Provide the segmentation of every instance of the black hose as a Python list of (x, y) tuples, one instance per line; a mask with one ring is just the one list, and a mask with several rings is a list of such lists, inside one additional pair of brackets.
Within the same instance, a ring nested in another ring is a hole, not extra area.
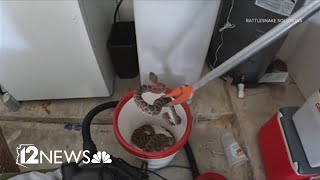
[(189, 162), (192, 174), (192, 175), (194, 179), (200, 175), (200, 174), (195, 158), (192, 150), (190, 145), (188, 141), (187, 141), (185, 145), (184, 146), (185, 151)]
[(118, 13), (118, 11), (120, 7), (121, 3), (122, 5), (123, 0), (120, 0), (117, 5), (114, 15), (114, 24), (116, 24), (116, 17)]
[(108, 102), (97, 106), (88, 112), (88, 113), (85, 117), (82, 123), (82, 128), (83, 146), (83, 150), (89, 150), (90, 154), (90, 158), (92, 158), (93, 155), (97, 153), (97, 149), (96, 146), (93, 141), (91, 135), (90, 126), (93, 119), (97, 114), (105, 110), (113, 108), (117, 105), (119, 101), (111, 101), (113, 102)]

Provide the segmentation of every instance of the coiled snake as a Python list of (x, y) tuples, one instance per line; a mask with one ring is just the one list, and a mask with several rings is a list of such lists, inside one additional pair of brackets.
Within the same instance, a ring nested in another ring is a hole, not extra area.
[[(134, 97), (134, 101), (142, 112), (150, 116), (154, 116), (159, 114), (164, 106), (173, 100), (169, 97), (161, 97), (155, 100), (152, 105), (148, 103), (143, 99), (142, 94), (146, 92), (150, 92), (158, 94), (165, 92), (166, 88), (164, 84), (159, 82), (158, 83), (158, 78), (153, 72), (149, 72), (149, 79), (152, 83), (152, 85), (141, 85), (135, 92)], [(177, 125), (181, 124), (181, 118), (177, 113), (175, 110), (174, 106), (170, 106), (168, 112), (164, 113), (162, 117), (165, 121), (171, 125)]]
[(138, 147), (143, 150), (149, 152), (156, 152), (164, 150), (169, 147), (175, 144), (175, 138), (160, 133), (156, 133), (155, 129), (150, 125), (147, 124), (140, 127), (134, 131), (131, 137), (131, 142)]

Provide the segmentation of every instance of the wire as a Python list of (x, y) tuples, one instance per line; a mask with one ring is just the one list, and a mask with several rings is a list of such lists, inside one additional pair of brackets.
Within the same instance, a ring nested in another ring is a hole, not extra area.
[(82, 163), (82, 161), (86, 158), (82, 157), (84, 158), (81, 158), (79, 162), (75, 163), (78, 165)]
[(153, 171), (148, 169), (148, 162), (144, 162), (146, 161), (142, 162), (142, 164), (140, 170), (143, 171), (144, 169), (146, 176), (147, 174), (147, 172), (149, 172), (155, 175), (164, 180), (168, 180), (166, 178)]
[(147, 170), (147, 171), (155, 175), (164, 180), (169, 180), (159, 174), (155, 172), (148, 169)]
[(120, 7), (121, 3), (122, 5), (123, 0), (120, 0), (117, 5), (114, 15), (114, 25), (116, 22), (116, 17), (118, 13), (118, 11)]
[(190, 167), (183, 166), (179, 165), (171, 165), (160, 168), (153, 171), (148, 169), (148, 164), (147, 162), (143, 162), (141, 166), (141, 169), (145, 168), (144, 170), (147, 172), (149, 172), (155, 175), (164, 180), (166, 180), (166, 178), (155, 172), (158, 171), (169, 168), (182, 168), (190, 170)]
[(221, 42), (217, 49), (216, 48), (215, 55), (215, 60), (212, 66), (211, 65), (212, 70), (215, 66), (218, 60), (218, 53), (222, 46), (224, 42), (224, 40), (223, 35), (225, 30), (227, 29), (231, 29), (236, 27), (236, 25), (235, 24), (231, 24), (229, 21), (230, 16), (234, 6), (234, 0), (232, 0), (232, 4), (229, 10), (228, 17), (227, 17), (225, 25), (219, 29), (219, 32), (221, 32), (220, 36), (221, 38)]
[(149, 179), (148, 173), (147, 168), (148, 170), (148, 162), (143, 161), (140, 168), (142, 172), (143, 170), (147, 180), (148, 179)]
[(140, 168), (133, 166), (125, 161), (121, 158), (116, 158), (119, 160), (131, 167), (137, 169), (141, 171), (142, 169), (141, 168), (145, 167), (146, 168), (145, 171), (149, 172), (157, 176), (163, 180), (169, 180), (165, 178), (157, 173), (156, 173), (153, 171), (148, 169), (148, 165), (144, 166), (144, 164), (147, 162), (143, 162), (142, 166)]

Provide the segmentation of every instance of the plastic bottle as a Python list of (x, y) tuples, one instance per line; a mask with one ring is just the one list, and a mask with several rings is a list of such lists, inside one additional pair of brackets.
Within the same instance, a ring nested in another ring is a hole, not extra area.
[(248, 159), (244, 152), (234, 137), (231, 133), (227, 132), (222, 137), (222, 141), (229, 166), (232, 167), (238, 166), (246, 162)]

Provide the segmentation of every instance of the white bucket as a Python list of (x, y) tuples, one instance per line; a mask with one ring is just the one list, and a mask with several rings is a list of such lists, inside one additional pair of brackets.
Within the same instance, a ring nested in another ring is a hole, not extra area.
[[(148, 167), (151, 169), (155, 169), (163, 167), (167, 165), (173, 159), (176, 154), (184, 145), (187, 141), (190, 135), (192, 126), (192, 117), (191, 112), (187, 104), (185, 103), (175, 106), (176, 111), (182, 119), (181, 125), (171, 126), (162, 119), (162, 114), (168, 110), (168, 108), (164, 107), (159, 115), (151, 117), (142, 113), (138, 108), (133, 99), (133, 96), (135, 91), (131, 91), (120, 100), (114, 112), (113, 119), (113, 127), (116, 138), (125, 150), (134, 156), (140, 159), (148, 162)], [(176, 139), (176, 144), (170, 147), (163, 151), (157, 152), (147, 152), (143, 151), (131, 144), (130, 140), (134, 130), (145, 124), (148, 124), (157, 126), (161, 126), (169, 130)], [(143, 97), (148, 103), (152, 104), (153, 101), (161, 96), (161, 94), (144, 93)]]

